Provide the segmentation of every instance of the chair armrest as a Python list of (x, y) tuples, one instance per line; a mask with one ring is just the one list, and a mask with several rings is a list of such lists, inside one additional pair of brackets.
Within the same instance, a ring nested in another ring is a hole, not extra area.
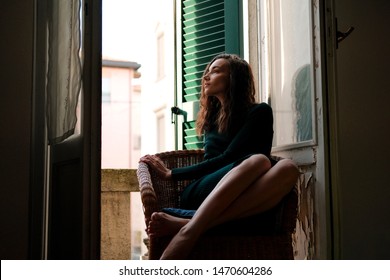
[[(159, 211), (165, 207), (169, 207), (178, 208), (180, 204), (179, 200), (180, 194), (184, 187), (190, 182), (183, 180), (178, 181), (161, 179), (154, 170), (150, 169), (146, 163), (140, 162), (137, 170), (137, 174), (142, 203), (146, 222), (148, 223), (153, 212)], [(170, 151), (156, 154), (164, 163), (169, 169), (180, 167), (183, 167), (198, 163), (204, 159), (204, 150), (180, 150), (178, 151)]]
[(153, 212), (158, 211), (158, 206), (157, 197), (153, 185), (149, 171), (148, 165), (144, 162), (140, 162), (137, 171), (137, 175), (138, 179), (141, 198), (142, 203), (145, 217), (145, 221), (147, 225)]
[(169, 169), (176, 168), (184, 167), (196, 164), (204, 160), (204, 150), (200, 149), (195, 149), (197, 150), (180, 150), (164, 152), (156, 154), (166, 165)]

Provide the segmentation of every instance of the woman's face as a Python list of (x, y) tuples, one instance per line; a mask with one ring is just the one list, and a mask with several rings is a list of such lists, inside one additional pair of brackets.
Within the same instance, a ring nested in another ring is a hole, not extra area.
[(225, 59), (221, 58), (216, 60), (210, 65), (203, 78), (203, 91), (206, 96), (214, 96), (218, 98), (222, 102), (225, 96), (229, 86), (230, 75), (229, 62)]

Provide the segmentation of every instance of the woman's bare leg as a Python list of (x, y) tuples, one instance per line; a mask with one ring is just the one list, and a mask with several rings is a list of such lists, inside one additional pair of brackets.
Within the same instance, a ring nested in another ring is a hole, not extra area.
[(295, 165), (290, 161), (281, 161), (271, 169), (271, 165), (269, 161), (265, 156), (259, 155), (254, 155), (241, 163), (240, 165), (230, 171), (220, 182), (210, 194), (199, 208), (193, 218), (184, 225), (172, 240), (162, 255), (162, 259), (178, 259), (185, 258), (191, 250), (196, 241), (200, 235), (209, 228), (213, 226), (229, 220), (262, 212), (271, 208), (277, 204), (283, 196), (290, 191), (298, 176), (298, 171)]
[[(189, 222), (189, 219), (183, 219), (172, 216), (162, 212), (157, 212), (159, 213), (154, 213), (148, 226), (147, 230), (149, 234), (153, 234), (157, 236), (167, 235), (172, 234), (176, 234), (185, 224)], [(269, 169), (268, 164), (270, 167), (269, 161), (264, 156), (260, 156), (262, 160), (265, 160), (265, 167), (264, 172)], [(229, 180), (230, 176), (229, 174), (233, 172), (234, 168), (230, 173), (226, 174), (221, 180), (218, 185), (223, 184), (225, 180)], [(259, 171), (259, 168), (257, 166), (256, 171)], [(213, 192), (209, 195), (210, 197), (217, 187), (216, 187)], [(260, 176), (261, 174), (256, 174), (256, 176)]]
[[(255, 188), (250, 188), (234, 201), (222, 214), (218, 219), (214, 220), (210, 226), (211, 227), (221, 224), (225, 222), (261, 213), (271, 208), (277, 204), (283, 196), (283, 193), (287, 194), (291, 189), (296, 180), (296, 165), (289, 160), (281, 160), (272, 170), (268, 171), (268, 174), (259, 178), (255, 183), (255, 184), (261, 187)], [(155, 212), (152, 217), (147, 230), (149, 234), (157, 236), (173, 235), (177, 233), (184, 225), (188, 223), (190, 219), (171, 216), (171, 215), (161, 212)], [(262, 185), (272, 185), (280, 188), (277, 196), (273, 198), (271, 197), (267, 198), (266, 193), (262, 193)], [(248, 203), (253, 201), (253, 206)], [(254, 196), (255, 197), (260, 199), (253, 200)]]
[[(227, 182), (229, 182), (229, 185), (238, 184), (233, 182), (230, 174), (241, 173), (247, 181), (245, 182), (240, 181), (240, 184), (246, 185), (245, 184), (249, 185), (251, 181), (255, 180), (257, 176), (260, 176), (264, 173), (268, 171), (271, 166), (270, 162), (265, 156), (261, 155), (257, 155), (252, 157), (258, 157), (263, 162), (256, 162), (252, 159), (248, 160), (248, 159), (236, 167), (224, 176), (218, 184), (202, 204), (203, 206), (206, 200), (214, 196), (213, 194), (218, 188), (218, 186), (223, 185)], [(148, 228), (148, 233), (158, 235), (158, 236), (165, 235), (170, 233), (175, 233), (189, 221), (188, 219), (182, 219), (171, 216), (161, 212), (154, 214), (155, 219), (151, 219)], [(256, 173), (254, 172), (249, 176), (245, 176), (245, 174), (250, 172), (243, 172), (243, 163), (245, 162), (247, 164), (258, 164), (256, 167)], [(236, 192), (230, 194), (231, 200), (238, 196), (240, 192), (240, 188), (231, 188), (231, 190)], [(166, 230), (162, 231), (158, 230), (165, 225), (164, 224), (170, 228)], [(199, 210), (202, 206), (201, 205), (197, 211), (197, 213)], [(175, 228), (177, 231), (173, 232)], [(224, 198), (221, 202), (225, 200)]]
[(211, 226), (218, 225), (231, 220), (246, 217), (264, 212), (276, 206), (281, 200), (285, 196), (290, 192), (297, 180), (299, 175), (299, 170), (291, 160), (285, 159), (280, 161), (264, 175), (260, 177), (250, 186), (223, 212), (221, 216), (212, 223)]

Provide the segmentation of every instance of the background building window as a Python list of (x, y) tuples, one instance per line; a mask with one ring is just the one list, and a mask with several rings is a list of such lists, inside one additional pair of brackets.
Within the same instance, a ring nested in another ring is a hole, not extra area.
[(164, 33), (160, 33), (157, 38), (157, 79), (159, 80), (163, 78), (164, 78), (165, 74), (165, 58), (164, 60), (165, 54), (164, 37)]
[(102, 101), (103, 103), (107, 103), (111, 102), (111, 79), (106, 77), (103, 77), (102, 80)]
[(165, 124), (166, 120), (165, 115), (163, 110), (162, 109), (159, 113), (158, 111), (156, 115), (157, 119), (157, 151), (160, 152), (164, 152), (166, 149), (165, 136), (166, 138), (166, 128)]

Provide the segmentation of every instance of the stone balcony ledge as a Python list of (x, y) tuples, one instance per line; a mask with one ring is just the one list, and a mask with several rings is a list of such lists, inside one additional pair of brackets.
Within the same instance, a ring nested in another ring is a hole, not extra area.
[(102, 169), (101, 172), (101, 259), (106, 260), (127, 260), (131, 259), (131, 220), (130, 205), (131, 207), (130, 193), (139, 191), (136, 169)]
[(119, 191), (138, 192), (139, 190), (138, 182), (136, 173), (136, 169), (101, 169), (101, 192), (112, 191)]

